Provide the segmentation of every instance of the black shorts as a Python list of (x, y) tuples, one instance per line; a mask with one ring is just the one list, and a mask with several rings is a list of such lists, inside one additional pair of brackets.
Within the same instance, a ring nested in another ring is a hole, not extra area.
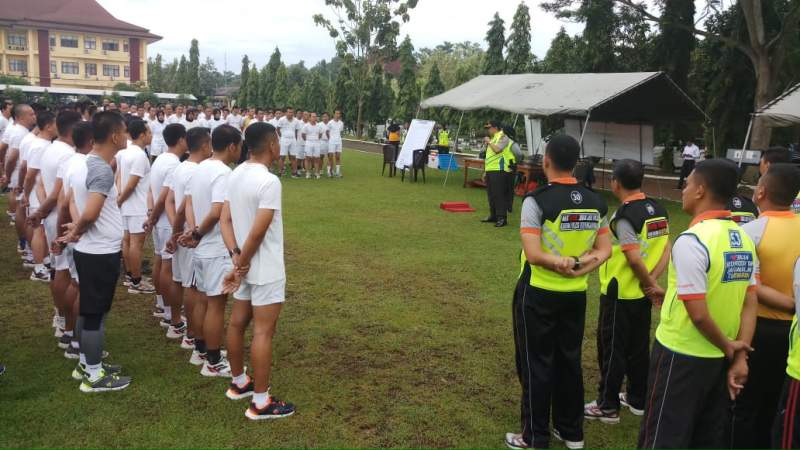
[(84, 253), (74, 250), (74, 260), (79, 277), (80, 309), (80, 315), (99, 314), (105, 314), (110, 310), (120, 272), (121, 252), (110, 254), (94, 254)]

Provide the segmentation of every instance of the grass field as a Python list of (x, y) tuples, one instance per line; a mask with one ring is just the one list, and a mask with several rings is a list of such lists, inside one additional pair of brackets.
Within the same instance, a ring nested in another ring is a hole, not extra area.
[[(288, 292), (276, 339), (272, 393), (297, 405), (297, 413), (290, 419), (256, 424), (243, 417), (247, 403), (225, 399), (226, 380), (204, 378), (188, 361), (190, 354), (168, 339), (151, 314), (152, 296), (133, 296), (119, 289), (106, 329), (110, 362), (122, 364), (135, 381), (125, 392), (84, 395), (69, 375), (75, 363), (63, 358), (50, 329), (52, 307), (47, 286), (29, 281), (14, 249), (14, 233), (4, 220), (0, 234), (0, 359), (9, 369), (0, 381), (0, 447), (501, 447), (506, 431), (518, 431), (519, 387), (514, 368), (510, 303), (518, 268), (519, 236), (518, 200), (510, 227), (498, 229), (478, 221), (486, 215), (485, 190), (461, 188), (462, 173), (452, 173), (447, 186), (442, 187), (444, 172), (429, 171), (427, 185), (380, 177), (380, 156), (348, 151), (344, 154), (345, 179), (284, 180), (284, 214)], [(620, 426), (586, 423), (586, 442), (588, 447), (635, 447), (639, 420), (625, 411)], [(590, 288), (583, 358), (587, 402), (595, 397), (597, 377), (595, 338), (599, 286), (594, 275)], [(437, 209), (440, 201), (468, 201), (479, 210), (473, 214), (452, 214)], [(673, 232), (685, 229), (688, 219), (676, 204), (669, 204)]]

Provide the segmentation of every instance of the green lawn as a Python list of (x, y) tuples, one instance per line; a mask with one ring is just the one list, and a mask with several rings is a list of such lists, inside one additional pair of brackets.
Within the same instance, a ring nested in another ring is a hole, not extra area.
[[(518, 431), (519, 387), (514, 368), (510, 303), (518, 269), (518, 200), (510, 228), (498, 229), (478, 221), (486, 215), (485, 190), (461, 188), (462, 172), (452, 173), (447, 186), (443, 187), (444, 172), (429, 171), (427, 185), (380, 177), (380, 156), (346, 151), (343, 179), (284, 180), (284, 217), (289, 295), (276, 336), (273, 393), (298, 405), (296, 415), (283, 421), (252, 423), (243, 416), (247, 403), (225, 399), (226, 381), (201, 377), (197, 368), (188, 363), (189, 353), (167, 339), (151, 314), (152, 297), (130, 295), (119, 289), (107, 328), (107, 346), (113, 363), (122, 364), (135, 381), (127, 390), (117, 393), (84, 395), (70, 376), (74, 363), (63, 358), (50, 329), (52, 307), (47, 286), (29, 281), (14, 249), (14, 233), (4, 220), (0, 239), (0, 309), (0, 359), (9, 369), (0, 381), (0, 446), (32, 447), (501, 447), (506, 431)], [(591, 447), (634, 447), (638, 433), (638, 419), (626, 412), (619, 426), (586, 423), (586, 444)], [(595, 340), (598, 289), (596, 275), (591, 283), (584, 351), (586, 401), (594, 398), (597, 375)], [(468, 201), (479, 210), (472, 214), (452, 214), (437, 208), (441, 201)], [(688, 220), (676, 204), (669, 204), (674, 232), (685, 228)]]

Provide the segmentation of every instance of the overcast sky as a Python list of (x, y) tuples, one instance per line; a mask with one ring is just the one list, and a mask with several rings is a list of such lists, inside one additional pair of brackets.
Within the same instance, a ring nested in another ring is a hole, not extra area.
[[(207, 57), (214, 59), (219, 70), (223, 70), (227, 62), (227, 69), (239, 73), (242, 55), (246, 54), (260, 66), (266, 63), (275, 46), (279, 46), (284, 62), (289, 64), (304, 60), (309, 68), (322, 59), (330, 60), (335, 53), (334, 42), (323, 29), (313, 24), (312, 15), (319, 12), (329, 13), (323, 0), (171, 0), (98, 0), (108, 11), (119, 19), (147, 28), (164, 39), (148, 46), (148, 56), (154, 56), (158, 52), (168, 59), (188, 53), (191, 39), (198, 38), (202, 62)], [(519, 0), (419, 0), (418, 5), (411, 13), (411, 21), (401, 27), (401, 37), (409, 33), (416, 48), (432, 47), (445, 41), (458, 42), (469, 40), (485, 46), (484, 37), (493, 14), (497, 10), (509, 28)], [(562, 25), (572, 34), (581, 31), (581, 25), (560, 21), (539, 7), (539, 1), (527, 1), (532, 15), (532, 49), (539, 58), (544, 57), (550, 42)]]

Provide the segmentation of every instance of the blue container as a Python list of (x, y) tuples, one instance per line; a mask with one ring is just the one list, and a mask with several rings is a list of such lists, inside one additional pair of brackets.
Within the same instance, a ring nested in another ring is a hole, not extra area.
[(439, 154), (438, 156), (439, 170), (448, 170), (448, 164), (450, 170), (458, 170), (459, 167), (455, 158), (452, 154)]

